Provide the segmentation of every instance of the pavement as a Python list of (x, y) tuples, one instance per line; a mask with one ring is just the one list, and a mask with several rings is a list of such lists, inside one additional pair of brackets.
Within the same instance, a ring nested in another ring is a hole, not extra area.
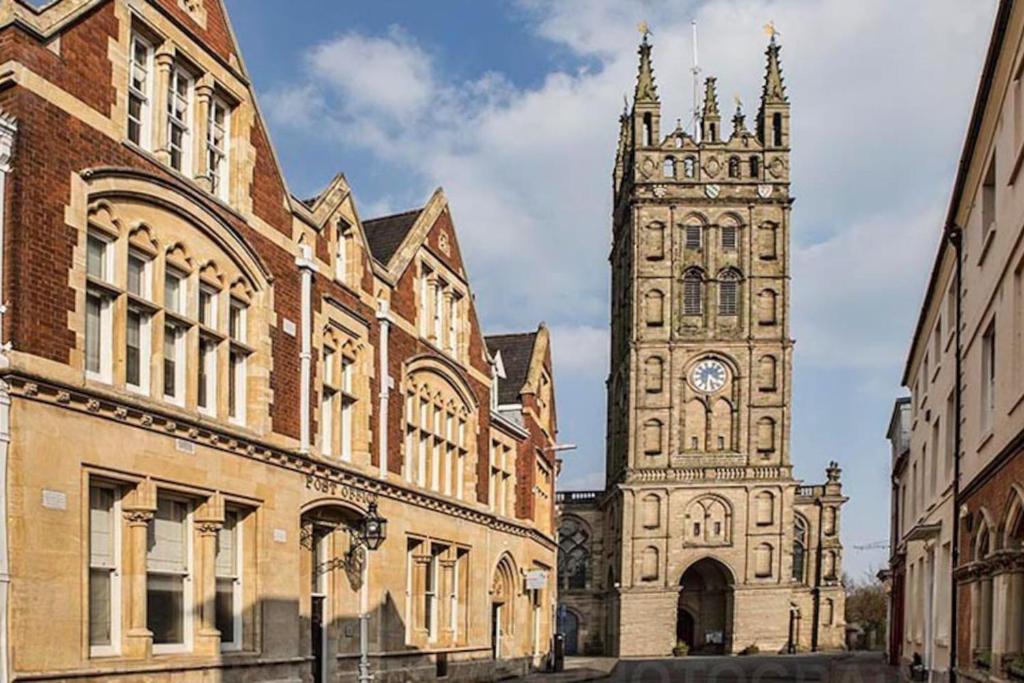
[(612, 683), (897, 683), (900, 679), (898, 669), (885, 664), (880, 653), (856, 653), (706, 657), (699, 656), (662, 659), (622, 659), (583, 657), (566, 658), (566, 671), (555, 673), (536, 673), (519, 680), (531, 683), (578, 683), (584, 681), (606, 681)]

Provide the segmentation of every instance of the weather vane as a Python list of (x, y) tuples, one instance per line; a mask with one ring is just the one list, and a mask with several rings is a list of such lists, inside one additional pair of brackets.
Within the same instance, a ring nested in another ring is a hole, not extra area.
[(739, 95), (737, 94), (735, 95), (734, 96), (734, 100), (737, 110), (741, 109), (742, 105), (742, 101)]
[(637, 25), (637, 29), (642, 35), (644, 41), (646, 42), (648, 36), (652, 34), (649, 28), (648, 21), (644, 20)]
[(775, 42), (776, 37), (782, 34), (775, 28), (774, 21), (770, 21), (763, 26), (764, 33), (769, 36), (772, 42)]

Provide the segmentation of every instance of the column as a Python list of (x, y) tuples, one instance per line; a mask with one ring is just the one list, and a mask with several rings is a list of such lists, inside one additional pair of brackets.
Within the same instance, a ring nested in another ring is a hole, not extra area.
[(154, 60), (156, 66), (155, 73), (155, 81), (153, 85), (153, 106), (151, 114), (154, 122), (152, 137), (153, 150), (156, 157), (164, 164), (170, 164), (170, 154), (167, 122), (168, 98), (171, 71), (174, 63), (173, 47), (169, 42), (165, 42), (156, 52)]
[(414, 644), (424, 644), (427, 640), (429, 632), (426, 628), (428, 616), (425, 611), (425, 599), (427, 584), (427, 568), (431, 560), (430, 554), (422, 555), (413, 556), (412, 599), (413, 640)]
[(124, 655), (128, 658), (145, 659), (151, 657), (153, 636), (147, 626), (147, 580), (146, 565), (148, 525), (153, 518), (155, 509), (138, 506), (129, 507), (125, 505), (123, 514), (128, 528), (125, 542), (122, 548), (124, 569), (123, 576), (123, 588), (126, 592), (128, 611), (128, 627), (125, 637)]
[(209, 160), (206, 147), (209, 124), (209, 113), (213, 90), (212, 78), (208, 73), (195, 85), (195, 93), (196, 103), (193, 121), (194, 138), (193, 152), (195, 176), (195, 180), (202, 188), (208, 192), (212, 191), (212, 180), (210, 175)]
[(196, 655), (217, 655), (220, 650), (220, 633), (216, 625), (216, 550), (217, 536), (223, 524), (222, 519), (202, 519), (196, 522), (197, 539), (196, 556), (196, 590), (199, 608), (199, 617), (195, 648)]
[(439, 626), (438, 632), (444, 636), (439, 639), (441, 645), (454, 646), (455, 642), (452, 624), (452, 597), (455, 593), (454, 574), (455, 560), (449, 556), (439, 561), (440, 569), (440, 575), (438, 579), (438, 592), (441, 602), (438, 610)]
[[(4, 381), (0, 381), (0, 512), (3, 516), (0, 526), (0, 681), (7, 682), (9, 678), (8, 650), (10, 624), (8, 620), (10, 576), (7, 518), (7, 497), (8, 481), (7, 468), (11, 430), (9, 385)], [(3, 290), (3, 268), (5, 256), (3, 231), (6, 220), (6, 180), (11, 168), (17, 124), (14, 118), (0, 111), (0, 367), (7, 367), (9, 363), (7, 352), (9, 348), (3, 341), (3, 320), (6, 309), (2, 303), (6, 301)]]

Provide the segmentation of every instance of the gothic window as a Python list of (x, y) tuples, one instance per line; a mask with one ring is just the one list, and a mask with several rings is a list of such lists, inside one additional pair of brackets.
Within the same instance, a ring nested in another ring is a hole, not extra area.
[(653, 121), (651, 113), (645, 113), (643, 116), (643, 142), (644, 146), (651, 146), (653, 143)]
[(777, 360), (772, 356), (765, 355), (759, 360), (759, 373), (760, 387), (762, 391), (776, 391), (777, 387)]
[(716, 496), (705, 496), (691, 503), (687, 509), (685, 527), (690, 535), (687, 540), (690, 544), (703, 545), (721, 545), (730, 543), (731, 527), (731, 510), (724, 501)]
[(694, 157), (686, 157), (683, 162), (684, 174), (685, 178), (695, 178), (696, 162)]
[(759, 247), (761, 260), (773, 260), (777, 258), (776, 235), (776, 226), (772, 224), (765, 224), (759, 228)]
[(703, 226), (699, 224), (687, 224), (685, 227), (685, 248), (689, 250), (697, 250), (701, 248), (702, 244), (702, 240)]
[(662, 441), (663, 437), (663, 426), (661, 421), (657, 419), (651, 419), (644, 422), (643, 436), (644, 452), (648, 455), (656, 455), (662, 453), (663, 449), (663, 445)]
[(794, 521), (794, 530), (792, 572), (793, 579), (802, 583), (806, 582), (805, 571), (806, 559), (807, 555), (808, 527), (806, 520), (801, 515), (796, 515)]
[(646, 325), (653, 327), (661, 327), (664, 323), (664, 296), (660, 290), (651, 290), (645, 296), (645, 309)]
[(824, 556), (824, 563), (823, 574), (825, 579), (834, 580), (837, 576), (837, 556), (835, 550), (828, 550)]
[[(711, 416), (712, 424), (711, 432), (714, 436), (716, 450), (732, 450), (732, 404), (725, 398), (720, 396), (714, 403)], [(710, 450), (711, 445), (707, 446)]]
[(663, 169), (663, 174), (665, 178), (674, 179), (676, 174), (676, 160), (672, 157), (668, 157), (664, 160)]
[(131, 53), (129, 69), (128, 108), (128, 137), (131, 142), (145, 149), (151, 149), (151, 117), (150, 110), (152, 99), (153, 49), (151, 44), (136, 34), (131, 37)]
[(738, 238), (737, 240), (738, 232), (736, 225), (728, 223), (721, 226), (721, 245), (723, 250), (728, 251), (735, 251), (737, 248)]
[(645, 388), (647, 393), (661, 393), (663, 390), (663, 360), (659, 357), (650, 357), (645, 362)]
[(777, 321), (777, 294), (772, 290), (763, 290), (759, 296), (759, 312), (760, 324), (765, 325), (774, 325)]
[(658, 579), (659, 571), (659, 550), (655, 547), (651, 546), (644, 549), (641, 558), (641, 580), (646, 581), (654, 581)]
[(696, 451), (703, 450), (704, 440), (706, 436), (707, 428), (707, 410), (705, 404), (698, 398), (693, 398), (687, 403), (685, 413), (685, 421), (684, 425), (686, 437), (686, 442), (689, 450)]
[(752, 156), (749, 158), (750, 172), (751, 177), (756, 179), (760, 177), (760, 158), (756, 156)]
[(763, 417), (758, 421), (757, 436), (757, 450), (764, 454), (775, 451), (775, 421), (770, 417)]
[(696, 269), (691, 269), (684, 274), (683, 289), (683, 311), (684, 315), (701, 315), (703, 311), (703, 278), (701, 272)]
[(772, 115), (773, 127), (773, 142), (774, 146), (779, 147), (783, 146), (783, 122), (781, 113), (777, 112)]
[(719, 315), (730, 317), (738, 315), (739, 301), (739, 274), (735, 271), (730, 269), (725, 271), (720, 275), (719, 282)]
[(660, 526), (661, 499), (654, 493), (646, 495), (642, 500), (641, 507), (641, 517), (644, 528), (652, 529)]
[[(471, 471), (470, 454), (476, 452), (471, 440), (476, 431), (471, 421), (473, 414), (472, 405), (464, 398), (467, 394), (464, 386), (435, 367), (425, 363), (411, 369), (406, 384), (405, 430), (403, 474), (406, 482), (462, 499), (468, 494), (465, 474)], [(492, 492), (495, 467), (502, 473), (514, 470), (514, 456), (504, 457), (504, 451), (491, 451)], [(514, 496), (510, 493), (507, 498), (497, 501), (499, 513), (504, 514), (514, 506)]]
[(755, 550), (755, 576), (759, 578), (766, 578), (772, 576), (773, 553), (773, 549), (771, 545), (767, 543), (761, 543)]
[(559, 542), (558, 565), (559, 583), (561, 588), (570, 590), (585, 589), (587, 584), (587, 566), (589, 562), (590, 550), (590, 542), (589, 535), (581, 523), (575, 519), (570, 517), (564, 519), (559, 529)]
[(729, 158), (728, 165), (728, 176), (731, 178), (740, 178), (740, 161), (739, 157), (734, 156)]
[(774, 520), (774, 495), (767, 491), (762, 491), (755, 496), (755, 521), (758, 526), (769, 526), (773, 524)]

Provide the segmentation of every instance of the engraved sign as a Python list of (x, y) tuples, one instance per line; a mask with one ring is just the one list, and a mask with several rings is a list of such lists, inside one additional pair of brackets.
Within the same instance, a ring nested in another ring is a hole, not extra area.
[(715, 184), (710, 184), (705, 186), (705, 192), (706, 196), (712, 199), (716, 199), (720, 193), (720, 189), (719, 185)]
[(362, 490), (343, 483), (334, 481), (326, 477), (315, 475), (306, 475), (306, 488), (312, 490), (341, 498), (347, 500), (367, 504), (372, 501), (373, 495), (367, 491)]
[(67, 495), (63, 492), (43, 489), (42, 494), (42, 506), (47, 509), (56, 510), (67, 510)]
[(287, 534), (285, 529), (275, 528), (273, 531), (273, 540), (278, 543), (285, 543), (287, 540)]
[(530, 570), (526, 572), (526, 586), (527, 590), (541, 590), (547, 587), (547, 571), (543, 570)]
[(759, 197), (763, 198), (767, 198), (771, 196), (772, 192), (772, 186), (767, 184), (760, 184), (757, 189), (757, 193)]

